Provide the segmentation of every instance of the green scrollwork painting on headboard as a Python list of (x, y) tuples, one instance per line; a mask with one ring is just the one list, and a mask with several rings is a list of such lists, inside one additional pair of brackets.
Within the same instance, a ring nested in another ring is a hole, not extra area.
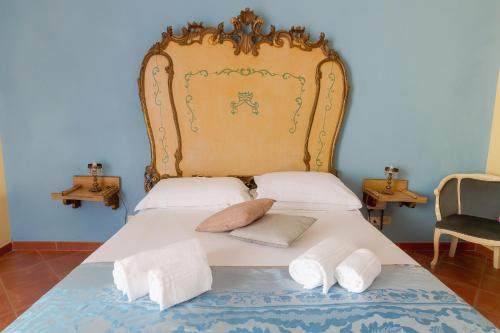
[(258, 115), (259, 113), (259, 103), (255, 101), (253, 101), (253, 93), (249, 92), (239, 92), (238, 95), (238, 101), (231, 101), (230, 106), (231, 104), (231, 114), (235, 115), (238, 111), (238, 108), (242, 105), (246, 104), (247, 105), (251, 108), (253, 114)]
[(325, 104), (323, 111), (322, 125), (320, 130), (318, 134), (318, 140), (319, 146), (315, 160), (316, 169), (318, 172), (323, 165), (323, 162), (321, 157), (325, 150), (325, 140), (327, 133), (325, 129), (326, 121), (328, 112), (332, 111), (333, 97), (334, 87), (335, 81), (335, 77), (334, 72), (330, 71), (328, 78), (330, 82), (327, 92)]
[(184, 86), (186, 89), (185, 103), (188, 110), (188, 115), (190, 124), (190, 128), (192, 132), (197, 132), (199, 128), (195, 125), (197, 118), (192, 105), (193, 97), (190, 92), (190, 81), (192, 77), (200, 76), (201, 77), (208, 77), (209, 74), (207, 70), (201, 70), (193, 73), (191, 72), (185, 74), (184, 79), (185, 77), (185, 82)]
[[(196, 113), (193, 104), (193, 97), (190, 91), (190, 86), (192, 79), (196, 77), (201, 78), (207, 78), (211, 76), (219, 77), (224, 75), (228, 77), (232, 75), (249, 76), (255, 75), (264, 78), (276, 77), (285, 80), (296, 80), (299, 85), (297, 94), (294, 98), (296, 107), (293, 111), (290, 119), (291, 123), (289, 130), (289, 134), (294, 134), (297, 129), (298, 121), (303, 102), (303, 95), (305, 91), (305, 85), (306, 81), (304, 76), (287, 72), (283, 73), (272, 72), (266, 69), (244, 68), (225, 68), (221, 70), (210, 72), (204, 69), (193, 72), (187, 72), (184, 76), (184, 86), (186, 90), (185, 103), (188, 110), (188, 116), (191, 131), (198, 132)], [(231, 114), (236, 114), (239, 106), (246, 104), (252, 108), (252, 113), (256, 115), (260, 113), (258, 102), (253, 101), (253, 93), (247, 92), (240, 92), (238, 95), (238, 101), (231, 101), (229, 104), (231, 108)]]
[(160, 115), (160, 125), (158, 130), (161, 134), (160, 140), (162, 152), (162, 157), (161, 161), (165, 171), (169, 160), (168, 147), (166, 135), (166, 130), (164, 124), (164, 118), (162, 106), (162, 101), (160, 95), (161, 94), (160, 85), (157, 77), (160, 70), (158, 64), (158, 60), (155, 56), (155, 64), (152, 68), (153, 85), (154, 103), (158, 107)]

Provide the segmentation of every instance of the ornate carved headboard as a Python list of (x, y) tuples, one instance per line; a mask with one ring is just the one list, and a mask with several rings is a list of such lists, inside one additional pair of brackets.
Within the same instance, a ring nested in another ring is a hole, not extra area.
[(171, 26), (162, 35), (161, 41), (153, 45), (144, 57), (138, 78), (140, 98), (149, 136), (152, 163), (145, 170), (145, 188), (147, 192), (160, 178), (198, 175), (215, 176), (239, 175), (251, 176), (273, 171), (296, 170), (332, 171), (332, 160), (344, 113), (348, 90), (348, 85), (345, 68), (337, 53), (329, 47), (323, 32), (317, 41), (312, 42), (303, 27), (292, 27), (289, 31), (277, 30), (271, 25), (267, 32), (262, 31), (263, 21), (250, 10), (246, 9), (231, 20), (234, 30), (226, 31), (222, 22), (216, 27), (205, 27), (200, 23), (190, 23), (176, 36)]

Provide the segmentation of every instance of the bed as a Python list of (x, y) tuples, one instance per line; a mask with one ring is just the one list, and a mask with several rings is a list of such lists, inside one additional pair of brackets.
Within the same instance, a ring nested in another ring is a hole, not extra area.
[[(306, 215), (318, 218), (317, 222), (289, 249), (273, 248), (232, 239), (226, 234), (195, 233), (194, 226), (214, 211), (198, 210), (149, 210), (138, 214), (123, 228), (7, 328), (6, 332), (224, 332), (497, 332), (494, 326), (367, 222), (358, 211), (333, 210), (327, 211), (277, 210), (271, 212)], [(212, 290), (190, 301), (160, 312), (157, 305), (145, 297), (131, 303), (114, 285), (112, 277), (113, 261), (137, 252), (154, 248), (194, 236), (200, 239), (206, 250), (212, 267), (214, 283)], [(286, 266), (294, 258), (309, 247), (332, 234), (341, 235), (358, 246), (370, 249), (379, 257), (383, 265), (382, 273), (368, 290), (360, 294), (350, 293), (336, 285), (324, 296), (319, 289), (305, 290), (291, 279)]]
[[(315, 217), (317, 221), (289, 248), (275, 248), (239, 241), (224, 233), (198, 233), (195, 226), (217, 210), (210, 208), (176, 208), (143, 210), (129, 219), (128, 223), (80, 265), (7, 328), (6, 332), (373, 332), (497, 332), (494, 326), (366, 221), (358, 210), (332, 207), (320, 209), (275, 205), (270, 212)], [(223, 24), (208, 28), (194, 21), (177, 34), (169, 27), (147, 53), (142, 64), (138, 81), (141, 102), (150, 142), (151, 160), (145, 171), (145, 190), (149, 191), (163, 178), (201, 176), (237, 176), (253, 188), (252, 176), (274, 171), (300, 170), (337, 173), (332, 164), (348, 96), (348, 82), (344, 64), (323, 35), (313, 42), (303, 27), (293, 27), (288, 31), (276, 30), (273, 25), (263, 32), (263, 20), (247, 8), (231, 20), (234, 29), (226, 31)], [(143, 251), (157, 248), (188, 238), (198, 238), (206, 250), (213, 275), (213, 289), (189, 301), (160, 312), (147, 296), (131, 303), (114, 287), (112, 275), (113, 261)], [(383, 266), (381, 274), (366, 292), (350, 293), (336, 285), (325, 295), (318, 289), (305, 290), (290, 278), (287, 267), (291, 260), (322, 240), (333, 235), (344, 238), (356, 246), (369, 249), (377, 255)]]

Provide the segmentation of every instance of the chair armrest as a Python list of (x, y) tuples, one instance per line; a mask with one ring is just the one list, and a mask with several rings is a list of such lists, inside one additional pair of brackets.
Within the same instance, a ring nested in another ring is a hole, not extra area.
[(459, 214), (459, 180), (452, 176), (448, 176), (441, 181), (438, 187), (434, 191), (436, 198), (435, 209), (436, 217), (438, 221), (450, 215)]

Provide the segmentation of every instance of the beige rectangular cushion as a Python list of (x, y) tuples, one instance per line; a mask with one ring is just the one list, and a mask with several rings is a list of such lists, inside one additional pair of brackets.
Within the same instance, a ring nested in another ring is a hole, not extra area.
[(306, 231), (316, 220), (315, 218), (311, 217), (280, 214), (266, 214), (259, 220), (247, 226), (233, 230), (230, 235), (241, 240), (268, 246), (287, 248)]
[(260, 218), (272, 207), (274, 200), (264, 198), (244, 202), (233, 205), (208, 217), (207, 219), (197, 226), (196, 231), (207, 232), (224, 232), (248, 225)]

